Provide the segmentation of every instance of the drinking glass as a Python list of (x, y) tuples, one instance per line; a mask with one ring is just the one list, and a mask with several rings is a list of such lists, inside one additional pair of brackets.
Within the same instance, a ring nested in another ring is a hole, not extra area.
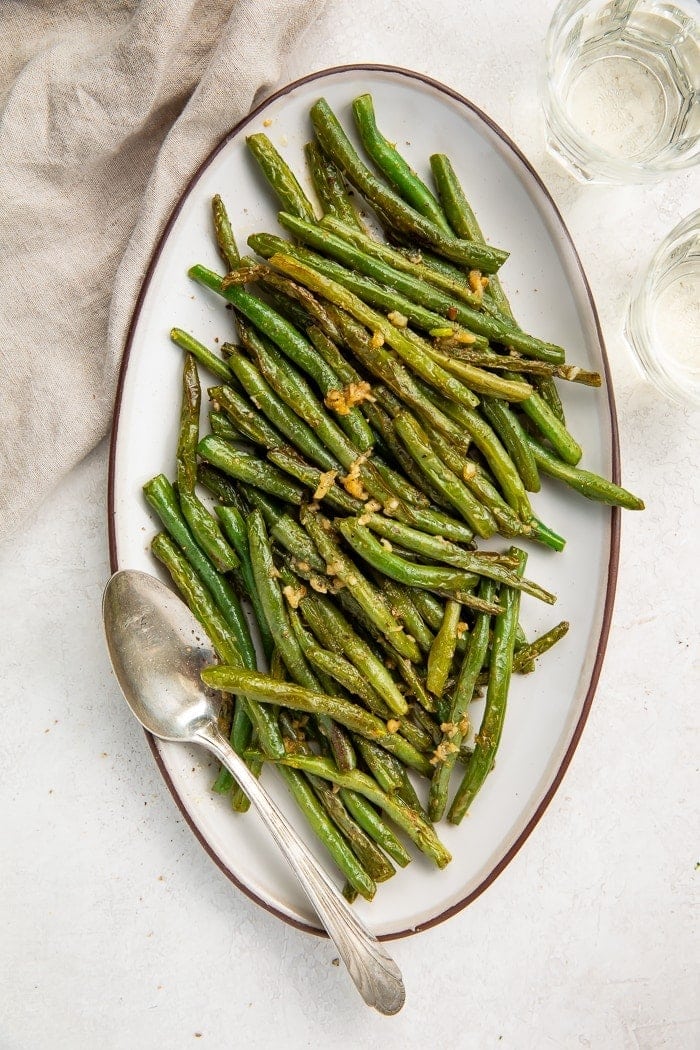
[(671, 171), (690, 166), (700, 160), (700, 3), (696, 0), (564, 0), (557, 7), (547, 35), (544, 95), (548, 146), (581, 181), (613, 183), (651, 182)]
[(676, 401), (700, 406), (700, 209), (676, 226), (656, 251), (649, 266), (639, 274), (630, 300), (625, 329), (625, 333), (644, 374), (663, 392)]

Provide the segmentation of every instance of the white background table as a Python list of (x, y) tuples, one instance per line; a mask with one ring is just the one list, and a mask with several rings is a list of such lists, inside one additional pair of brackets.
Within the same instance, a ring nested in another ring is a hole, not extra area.
[(481, 898), (447, 924), (392, 946), (407, 981), (408, 1005), (391, 1021), (367, 1011), (333, 963), (332, 946), (286, 926), (248, 901), (220, 874), (186, 827), (155, 767), (143, 735), (119, 699), (102, 641), (99, 601), (109, 571), (106, 540), (106, 443), (99, 447), (60, 487), (10, 547), (0, 548), (2, 592), (2, 728), (0, 735), (0, 1050), (184, 1050), (188, 1048), (345, 1047), (575, 1049), (685, 1050), (700, 1045), (692, 897), (697, 878), (697, 731), (698, 515), (698, 415), (664, 401), (636, 373), (621, 333), (629, 281), (667, 231), (699, 202), (700, 172), (678, 174), (653, 187), (604, 188), (576, 185), (545, 152), (536, 84), (552, 3), (409, 0), (331, 0), (282, 72), (281, 83), (327, 65), (370, 60), (417, 69), (451, 85), (485, 109), (515, 140), (542, 175), (569, 226), (593, 289), (610, 355), (619, 416), (624, 483), (647, 499), (647, 513), (625, 515), (617, 601), (605, 665), (587, 729), (558, 795), (519, 855)]

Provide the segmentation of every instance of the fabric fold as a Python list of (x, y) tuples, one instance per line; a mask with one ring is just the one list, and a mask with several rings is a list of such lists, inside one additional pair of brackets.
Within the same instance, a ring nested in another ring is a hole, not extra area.
[[(323, 4), (317, 0), (148, 0), (86, 4), (79, 0), (47, 3), (11, 3), (3, 13), (3, 38), (0, 42), (0, 223), (0, 303), (4, 333), (0, 345), (0, 539), (11, 534), (58, 481), (99, 441), (109, 428), (115, 388), (127, 327), (152, 250), (185, 184), (217, 143), (248, 111), (257, 95), (270, 90), (279, 78), (282, 60)], [(23, 23), (34, 40), (22, 38)]]

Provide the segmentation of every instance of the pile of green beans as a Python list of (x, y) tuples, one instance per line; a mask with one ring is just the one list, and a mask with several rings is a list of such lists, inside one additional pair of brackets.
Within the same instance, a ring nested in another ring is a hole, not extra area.
[[(564, 621), (530, 642), (520, 623), (520, 602), (533, 598), (552, 605), (556, 596), (525, 575), (525, 549), (479, 549), (476, 542), (496, 537), (563, 550), (565, 540), (538, 519), (529, 501), (546, 475), (595, 501), (642, 510), (639, 498), (579, 466), (583, 450), (567, 428), (556, 379), (599, 387), (600, 376), (566, 362), (564, 349), (521, 330), (513, 315), (498, 273), (508, 254), (487, 244), (450, 161), (441, 153), (430, 158), (434, 188), (424, 183), (378, 127), (371, 95), (353, 102), (356, 130), (373, 168), (365, 164), (324, 99), (310, 110), (315, 137), (304, 149), (316, 203), (263, 132), (248, 137), (249, 152), (281, 207), (280, 224), (293, 241), (261, 231), (247, 242), (262, 260), (241, 256), (224, 202), (218, 194), (212, 201), (213, 234), (225, 274), (194, 264), (188, 275), (232, 308), (238, 338), (215, 352), (178, 327), (170, 338), (184, 353), (179, 439), (174, 454), (174, 484), (161, 474), (143, 488), (162, 529), (151, 548), (210, 637), (221, 664), (203, 671), (203, 680), (230, 699), (221, 708), (233, 746), (258, 776), (266, 763), (277, 769), (306, 820), (345, 880), (346, 897), (372, 899), (379, 885), (409, 863), (416, 849), (442, 869), (451, 859), (434, 826), (442, 817), (459, 824), (494, 766), (513, 673), (524, 673), (570, 629)], [(232, 809), (244, 813), (249, 802), (228, 773), (221, 771), (212, 789), (230, 796)], [(209, 434), (200, 436), (200, 369), (210, 380)], [(368, 211), (377, 217), (387, 239), (369, 230)]]

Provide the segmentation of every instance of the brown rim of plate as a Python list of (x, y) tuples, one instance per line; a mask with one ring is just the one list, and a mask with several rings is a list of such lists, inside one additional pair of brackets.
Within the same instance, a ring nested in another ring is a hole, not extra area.
[[(611, 424), (612, 481), (620, 484), (619, 434), (608, 359), (599, 319), (589, 284), (570, 234), (554, 201), (542, 180), (523, 153), (502, 129), (480, 109), (457, 92), (426, 75), (399, 67), (377, 64), (361, 63), (338, 66), (314, 72), (283, 87), (262, 101), (225, 136), (196, 170), (178, 200), (157, 242), (143, 280), (127, 332), (117, 386), (110, 446), (108, 476), (108, 524), (110, 563), (112, 573), (119, 569), (116, 550), (114, 497), (115, 461), (122, 393), (134, 335), (145, 296), (165, 242), (188, 196), (212, 161), (229, 141), (273, 102), (305, 84), (343, 73), (362, 72), (388, 73), (420, 82), (458, 102), (478, 117), (515, 155), (534, 181), (552, 209), (578, 269), (594, 320), (597, 338), (601, 353)], [(379, 936), (380, 941), (400, 939), (436, 926), (462, 910), (484, 892), (511, 861), (535, 828), (558, 788), (575, 752), (589, 713), (601, 671), (611, 623), (618, 572), (620, 535), (620, 509), (611, 507), (609, 564), (602, 623), (592, 672), (581, 712), (570, 742), (553, 780), (526, 826), (500, 861), (471, 893), (433, 918), (408, 929)], [(223, 862), (196, 827), (166, 769), (154, 738), (145, 732), (159, 770), (185, 820), (201, 845), (221, 871), (251, 900), (286, 923), (306, 932), (325, 937), (325, 931), (293, 918), (265, 901), (241, 882)]]

